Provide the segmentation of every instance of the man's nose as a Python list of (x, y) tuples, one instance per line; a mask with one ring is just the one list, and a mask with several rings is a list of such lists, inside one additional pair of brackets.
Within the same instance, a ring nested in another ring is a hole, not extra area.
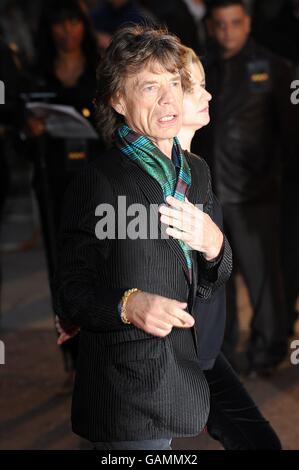
[(169, 86), (167, 86), (162, 88), (160, 98), (160, 102), (161, 104), (165, 104), (172, 103), (174, 100), (174, 96), (173, 89)]
[(232, 25), (227, 25), (225, 29), (225, 34), (227, 39), (231, 38), (230, 37), (233, 33), (233, 29)]

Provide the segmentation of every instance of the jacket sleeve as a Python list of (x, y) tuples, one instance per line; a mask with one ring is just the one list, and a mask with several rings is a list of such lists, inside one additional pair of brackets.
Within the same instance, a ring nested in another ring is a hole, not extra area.
[(58, 262), (58, 266), (52, 287), (54, 302), (54, 309), (56, 313), (66, 324), (70, 323), (88, 329), (97, 331), (120, 330), (130, 327), (121, 321), (118, 310), (118, 304), (126, 289), (132, 286), (115, 289), (107, 289), (102, 286), (99, 277), (99, 272), (103, 272), (111, 247), (112, 239), (101, 240), (96, 237), (95, 229), (98, 219), (95, 214), (96, 207), (101, 203), (110, 204), (114, 207), (113, 192), (108, 180), (96, 168), (92, 167), (81, 172), (69, 186), (66, 192), (62, 213)]
[[(202, 298), (206, 299), (210, 298), (216, 289), (222, 285), (229, 279), (232, 269), (233, 264), (232, 261), (232, 251), (229, 243), (224, 233), (224, 239), (222, 247), (218, 256), (215, 260), (209, 261), (204, 258), (203, 254), (199, 252), (197, 253), (198, 265), (198, 280), (197, 295)], [(212, 190), (210, 170), (206, 162), (202, 160), (205, 169), (208, 182), (207, 197), (204, 206), (204, 212), (208, 213), (214, 222), (222, 229), (222, 212), (221, 207), (217, 199)]]

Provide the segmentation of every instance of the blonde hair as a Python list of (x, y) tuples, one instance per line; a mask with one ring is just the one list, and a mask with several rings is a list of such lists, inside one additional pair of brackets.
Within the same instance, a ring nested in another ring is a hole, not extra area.
[(204, 68), (201, 61), (198, 56), (193, 49), (186, 46), (182, 46), (184, 47), (185, 55), (185, 61), (186, 67), (190, 67), (191, 64), (196, 64), (199, 68), (203, 76), (204, 77), (205, 77), (205, 73)]

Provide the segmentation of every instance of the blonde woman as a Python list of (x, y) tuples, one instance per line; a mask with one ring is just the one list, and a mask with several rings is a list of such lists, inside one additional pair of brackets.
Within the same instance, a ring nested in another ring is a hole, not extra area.
[[(277, 450), (281, 448), (279, 440), (273, 429), (260, 412), (253, 400), (249, 395), (231, 366), (220, 351), (221, 344), (215, 340), (215, 329), (218, 333), (217, 337), (223, 337), (219, 332), (220, 327), (224, 329), (226, 304), (224, 286), (218, 289), (210, 301), (202, 303), (198, 296), (195, 303), (196, 322), (200, 347), (201, 365), (205, 373), (210, 389), (210, 412), (207, 424), (207, 431), (212, 437), (220, 442), (226, 450), (247, 450), (266, 449)], [(192, 49), (186, 48), (187, 63), (193, 87), (191, 91), (184, 94), (183, 111), (183, 125), (178, 135), (182, 147), (186, 152), (190, 153), (192, 139), (196, 131), (207, 125), (210, 121), (209, 110), (209, 104), (212, 95), (205, 89), (205, 73), (201, 62)], [(222, 222), (222, 216), (221, 207), (214, 196), (213, 207), (213, 219), (221, 228)]]

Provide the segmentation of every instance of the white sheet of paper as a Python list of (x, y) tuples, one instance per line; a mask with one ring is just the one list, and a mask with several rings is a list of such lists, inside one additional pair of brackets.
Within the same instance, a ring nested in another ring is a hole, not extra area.
[(98, 134), (88, 120), (81, 115), (74, 107), (65, 105), (58, 105), (39, 102), (28, 102), (25, 107), (37, 117), (43, 117), (46, 121), (46, 131), (52, 136), (58, 138), (71, 138), (94, 139), (98, 139)]

